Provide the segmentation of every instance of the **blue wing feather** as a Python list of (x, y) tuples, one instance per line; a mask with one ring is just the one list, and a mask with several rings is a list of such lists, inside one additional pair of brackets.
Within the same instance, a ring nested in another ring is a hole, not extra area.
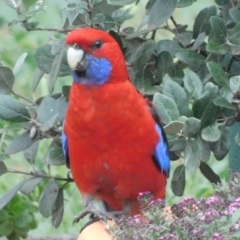
[(64, 130), (62, 130), (62, 134), (61, 138), (63, 151), (65, 156), (67, 168), (68, 167), (70, 166), (69, 156), (68, 149), (68, 143), (66, 133), (65, 135)]
[(156, 146), (154, 155), (154, 159), (156, 162), (159, 168), (168, 176), (170, 169), (170, 165), (169, 150), (167, 140), (163, 129), (161, 125), (156, 123), (155, 128), (157, 132), (159, 135), (159, 141)]

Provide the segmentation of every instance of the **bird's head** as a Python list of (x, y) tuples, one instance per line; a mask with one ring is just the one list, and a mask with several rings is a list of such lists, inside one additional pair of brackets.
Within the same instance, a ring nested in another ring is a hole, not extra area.
[(68, 46), (67, 57), (69, 66), (73, 70), (73, 74), (74, 82), (77, 82), (81, 84), (91, 84), (100, 85), (109, 82), (114, 82), (125, 81), (128, 79), (128, 75), (124, 57), (118, 44), (113, 37), (108, 34), (108, 33), (98, 29), (88, 28), (82, 28), (74, 30), (67, 35), (66, 42)]

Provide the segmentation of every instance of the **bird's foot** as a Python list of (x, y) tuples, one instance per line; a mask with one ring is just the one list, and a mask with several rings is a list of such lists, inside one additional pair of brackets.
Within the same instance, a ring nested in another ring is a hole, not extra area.
[(107, 212), (103, 212), (95, 208), (91, 208), (91, 209), (88, 207), (86, 208), (76, 216), (74, 218), (73, 223), (77, 223), (83, 218), (88, 215), (90, 215), (90, 219), (95, 219), (97, 218), (102, 221), (107, 223), (108, 220), (116, 221), (118, 219), (124, 216), (130, 216), (130, 212), (128, 208), (125, 209), (121, 211), (115, 211)]

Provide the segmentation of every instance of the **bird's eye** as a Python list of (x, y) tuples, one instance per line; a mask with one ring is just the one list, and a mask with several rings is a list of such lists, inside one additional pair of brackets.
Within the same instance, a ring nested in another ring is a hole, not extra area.
[(97, 40), (92, 46), (93, 49), (97, 49), (101, 48), (103, 43), (102, 42), (101, 40)]
[(80, 49), (79, 45), (76, 43), (75, 43), (72, 45), (70, 46), (77, 50)]

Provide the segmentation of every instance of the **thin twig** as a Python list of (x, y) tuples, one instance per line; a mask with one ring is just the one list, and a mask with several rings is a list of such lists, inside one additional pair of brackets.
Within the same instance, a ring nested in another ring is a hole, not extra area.
[(64, 181), (71, 182), (75, 181), (73, 179), (68, 177), (68, 178), (55, 177), (53, 176), (45, 175), (34, 172), (25, 172), (17, 170), (9, 169), (6, 171), (10, 173), (15, 173), (20, 174), (27, 175), (35, 177), (40, 177), (44, 178), (53, 179), (60, 181)]
[(24, 25), (23, 23), (23, 27), (28, 31), (52, 31), (60, 33), (67, 33), (73, 30), (74, 29), (66, 29), (50, 28), (42, 28), (38, 27), (34, 28), (29, 28), (25, 26)]
[(28, 102), (34, 105), (36, 105), (36, 102), (32, 100), (31, 99), (24, 96), (18, 93), (17, 93), (13, 90), (11, 90), (12, 94), (13, 94), (18, 97), (23, 99)]

